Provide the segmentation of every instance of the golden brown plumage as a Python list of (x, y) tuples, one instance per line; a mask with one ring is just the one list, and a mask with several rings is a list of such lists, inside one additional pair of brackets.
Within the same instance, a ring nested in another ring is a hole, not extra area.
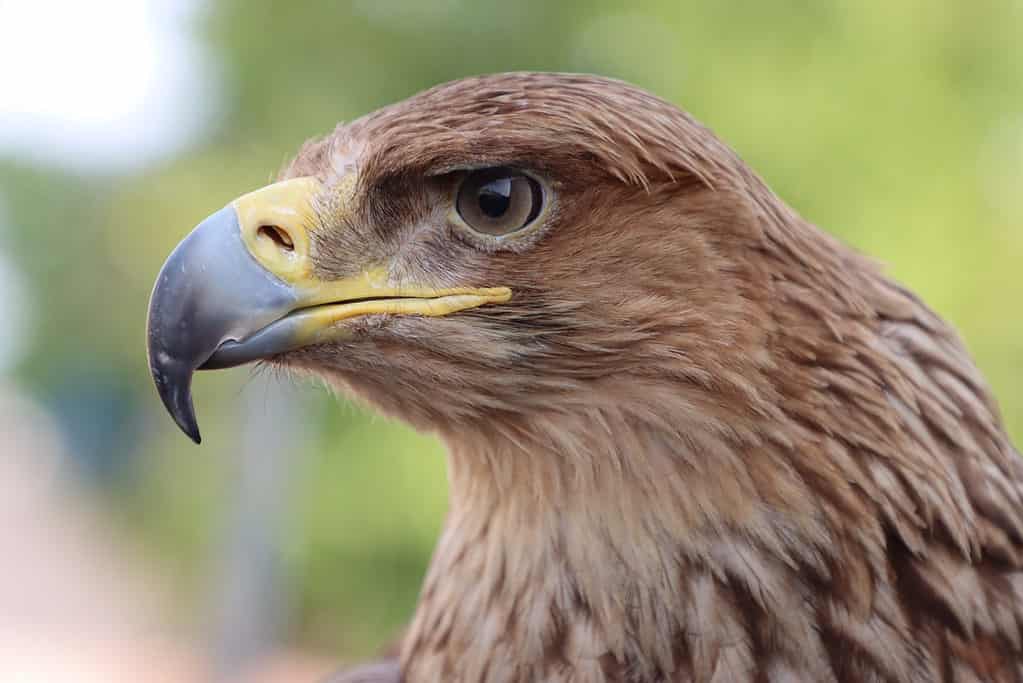
[[(327, 188), (356, 172), (355, 210), (339, 222), (325, 191), (311, 252), (320, 279), (349, 276), (352, 263), (385, 262), (392, 279), (452, 286), (467, 282), (510, 286), (512, 301), (438, 318), (371, 316), (346, 321), (353, 334), (346, 342), (305, 347), (278, 358), (285, 366), (313, 371), (392, 415), (440, 435), (449, 447), (450, 511), (399, 659), (404, 681), (697, 682), (754, 681), (1023, 681), (1023, 465), (1002, 427), (994, 400), (954, 331), (910, 292), (887, 278), (875, 265), (800, 218), (709, 131), (669, 104), (621, 82), (574, 75), (510, 74), (464, 80), (433, 89), (345, 126), (304, 148), (283, 176), (316, 176)], [(448, 178), (481, 165), (529, 169), (549, 182), (555, 204), (540, 229), (507, 244), (478, 243), (448, 228)], [(398, 680), (398, 663), (391, 663), (359, 680)]]

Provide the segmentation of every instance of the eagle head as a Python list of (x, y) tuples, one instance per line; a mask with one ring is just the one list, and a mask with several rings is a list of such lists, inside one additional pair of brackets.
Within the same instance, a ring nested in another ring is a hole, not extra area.
[(648, 403), (668, 371), (692, 386), (708, 387), (743, 373), (763, 337), (758, 300), (766, 275), (749, 256), (763, 237), (756, 217), (769, 193), (711, 133), (672, 105), (625, 83), (596, 77), (540, 74), (505, 74), (446, 84), (336, 129), (330, 136), (307, 143), (276, 183), (235, 200), (200, 224), (167, 260), (152, 297), (149, 319), (149, 363), (163, 400), (182, 428), (198, 441), (189, 387), (192, 372), (261, 360), (314, 372), (420, 427), (440, 429), (456, 424), (555, 410), (592, 409), (601, 399)]

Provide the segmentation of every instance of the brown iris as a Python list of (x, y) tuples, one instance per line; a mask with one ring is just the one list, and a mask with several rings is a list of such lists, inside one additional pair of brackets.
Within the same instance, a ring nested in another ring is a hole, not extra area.
[(480, 233), (499, 236), (509, 234), (527, 226), (539, 215), (543, 201), (543, 192), (539, 183), (531, 177), (512, 169), (500, 167), (469, 172), (458, 191), (456, 206), (459, 214), (469, 227)]

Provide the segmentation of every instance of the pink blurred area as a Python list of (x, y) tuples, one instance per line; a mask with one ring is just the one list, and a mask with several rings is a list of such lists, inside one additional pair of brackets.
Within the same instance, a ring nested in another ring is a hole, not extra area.
[(337, 663), (294, 651), (271, 652), (232, 677), (215, 676), (206, 657), (209, 648), (194, 640), (195, 629), (177, 628), (174, 598), (158, 571), (116, 533), (87, 494), (62, 474), (63, 448), (47, 415), (30, 401), (0, 383), (0, 558), (0, 681), (23, 683), (135, 682), (162, 683), (229, 680), (257, 683), (322, 680)]

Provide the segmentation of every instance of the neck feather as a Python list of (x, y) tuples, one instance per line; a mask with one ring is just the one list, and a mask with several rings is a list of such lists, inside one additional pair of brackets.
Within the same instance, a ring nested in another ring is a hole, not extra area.
[[(451, 506), (404, 653), (404, 669), (409, 682), (433, 680), (624, 680), (627, 668), (639, 680), (659, 680), (693, 659), (678, 650), (693, 622), (729, 626), (719, 615), (730, 612), (740, 618), (739, 598), (717, 594), (717, 571), (747, 576), (750, 587), (770, 579), (769, 562), (815, 566), (818, 574), (826, 571), (821, 552), (827, 538), (819, 515), (804, 495), (784, 495), (800, 486), (792, 469), (777, 467), (749, 468), (749, 448), (766, 448), (764, 442), (699, 423), (690, 414), (658, 415), (654, 387), (646, 387), (647, 405), (645, 414), (595, 409), (584, 415), (558, 415), (512, 425), (489, 425), (487, 432), (449, 437)], [(781, 585), (761, 589), (784, 591)]]

